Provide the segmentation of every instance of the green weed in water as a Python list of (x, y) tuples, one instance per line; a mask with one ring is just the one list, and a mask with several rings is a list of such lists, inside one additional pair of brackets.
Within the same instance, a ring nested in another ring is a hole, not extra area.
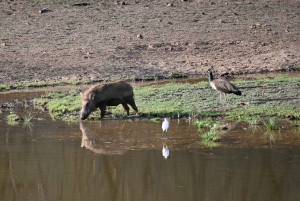
[(275, 130), (278, 126), (279, 128), (279, 118), (275, 117), (271, 117), (263, 120), (263, 124), (264, 124), (267, 130)]
[(201, 137), (202, 141), (207, 141), (205, 142), (211, 141), (216, 142), (220, 141), (220, 137), (219, 137), (217, 132), (215, 131), (210, 130), (210, 131), (204, 134), (200, 135), (200, 139)]
[(151, 121), (156, 122), (162, 121), (161, 120), (161, 118), (159, 118), (155, 117), (157, 118), (152, 118)]
[(16, 114), (14, 113), (12, 113), (8, 115), (7, 118), (7, 123), (10, 125), (15, 125), (19, 123), (22, 119)]
[(23, 116), (24, 122), (30, 122), (32, 120), (33, 116), (30, 112), (28, 113)]
[(19, 117), (17, 114), (13, 113), (12, 113), (8, 115), (7, 118), (8, 121), (15, 121), (20, 118)]
[(199, 129), (200, 128), (207, 128), (213, 126), (214, 124), (218, 124), (218, 122), (217, 121), (209, 120), (205, 120), (201, 121), (198, 121), (194, 122), (194, 125), (197, 125)]

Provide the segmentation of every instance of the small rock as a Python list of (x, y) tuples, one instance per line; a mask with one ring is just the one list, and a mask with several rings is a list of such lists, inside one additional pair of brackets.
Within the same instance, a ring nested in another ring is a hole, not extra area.
[(137, 38), (142, 39), (143, 39), (143, 37), (140, 33), (139, 35), (138, 33)]
[(51, 12), (51, 10), (47, 9), (43, 9), (39, 10), (39, 13), (42, 14), (49, 12)]

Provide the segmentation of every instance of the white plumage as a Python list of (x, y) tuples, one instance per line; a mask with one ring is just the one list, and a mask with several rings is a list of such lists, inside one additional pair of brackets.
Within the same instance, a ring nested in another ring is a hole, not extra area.
[(164, 120), (162, 124), (162, 128), (163, 132), (167, 132), (167, 131), (169, 127), (169, 122), (166, 117), (165, 119), (164, 117)]

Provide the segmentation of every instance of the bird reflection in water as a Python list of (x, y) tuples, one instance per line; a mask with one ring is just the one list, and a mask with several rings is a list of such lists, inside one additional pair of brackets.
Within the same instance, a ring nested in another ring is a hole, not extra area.
[(168, 146), (163, 144), (162, 154), (165, 159), (167, 159), (170, 153), (169, 148), (168, 150)]

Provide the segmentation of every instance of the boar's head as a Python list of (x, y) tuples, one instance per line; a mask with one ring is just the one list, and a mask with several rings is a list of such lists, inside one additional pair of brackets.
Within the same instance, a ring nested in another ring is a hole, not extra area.
[(92, 111), (93, 112), (96, 108), (95, 102), (96, 104), (95, 97), (95, 93), (90, 93), (86, 94), (81, 92), (80, 94), (82, 103), (82, 108), (80, 112), (80, 118), (81, 120), (85, 120), (89, 115)]

